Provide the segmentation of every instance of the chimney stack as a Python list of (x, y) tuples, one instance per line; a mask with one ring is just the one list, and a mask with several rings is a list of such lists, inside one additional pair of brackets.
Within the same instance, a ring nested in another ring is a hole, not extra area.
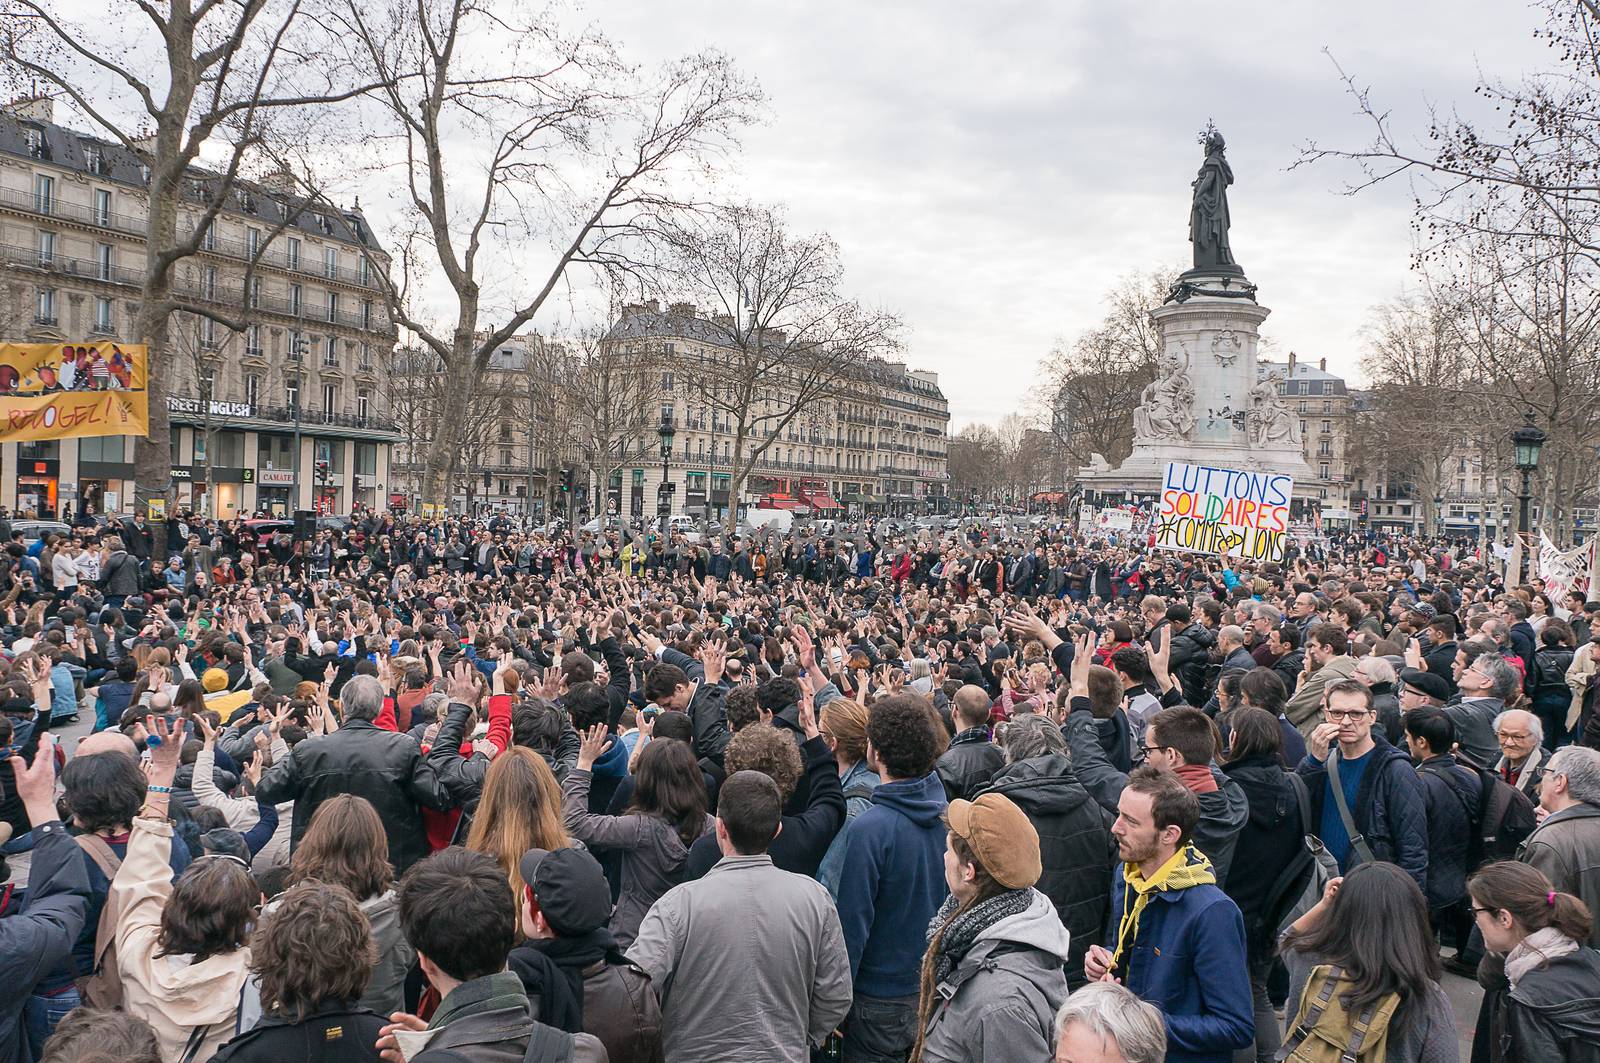
[(1297, 360), (1297, 356), (1295, 352), (1291, 350), (1288, 355), (1288, 376), (1292, 377), (1295, 370)]
[(1326, 373), (1327, 363), (1327, 359), (1324, 357), (1319, 360), (1319, 369)]
[(42, 93), (21, 94), (5, 105), (5, 111), (20, 119), (53, 124), (53, 102), (50, 97)]

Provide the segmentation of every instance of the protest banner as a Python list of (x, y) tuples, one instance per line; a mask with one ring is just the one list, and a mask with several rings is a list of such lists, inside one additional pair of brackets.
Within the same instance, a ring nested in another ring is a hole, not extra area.
[(91, 343), (0, 344), (0, 441), (27, 441), (114, 435), (146, 435), (148, 431), (147, 382), (147, 346), (102, 341)]
[(1172, 462), (1167, 465), (1155, 525), (1154, 546), (1175, 550), (1262, 561), (1282, 561), (1289, 531), (1289, 513), (1294, 481), (1289, 474), (1240, 470), (1206, 465)]
[(1587, 593), (1591, 579), (1590, 564), (1592, 544), (1581, 545), (1564, 553), (1541, 529), (1538, 559), (1538, 571), (1545, 584), (1544, 592), (1551, 601), (1560, 607), (1569, 591)]
[(1135, 518), (1133, 512), (1120, 508), (1110, 507), (1101, 510), (1098, 516), (1097, 528), (1103, 532), (1127, 532), (1133, 530)]

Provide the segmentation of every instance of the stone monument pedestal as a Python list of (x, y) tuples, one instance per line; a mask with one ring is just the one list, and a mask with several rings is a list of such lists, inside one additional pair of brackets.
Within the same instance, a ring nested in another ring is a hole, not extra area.
[(1162, 366), (1156, 380), (1146, 388), (1135, 418), (1135, 443), (1131, 455), (1115, 470), (1101, 461), (1079, 472), (1079, 482), (1087, 489), (1103, 493), (1159, 495), (1167, 463), (1176, 461), (1254, 471), (1286, 473), (1308, 488), (1314, 475), (1303, 454), (1299, 418), (1279, 393), (1280, 377), (1260, 374), (1257, 356), (1258, 328), (1271, 311), (1255, 302), (1255, 288), (1236, 265), (1196, 269), (1183, 273), (1164, 304), (1150, 312), (1162, 335)]

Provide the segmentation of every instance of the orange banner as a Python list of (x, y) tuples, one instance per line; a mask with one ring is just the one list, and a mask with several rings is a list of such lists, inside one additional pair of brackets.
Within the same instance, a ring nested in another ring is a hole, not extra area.
[(100, 341), (84, 343), (50, 344), (0, 344), (0, 441), (26, 441), (98, 436), (148, 434), (147, 380), (147, 346)]

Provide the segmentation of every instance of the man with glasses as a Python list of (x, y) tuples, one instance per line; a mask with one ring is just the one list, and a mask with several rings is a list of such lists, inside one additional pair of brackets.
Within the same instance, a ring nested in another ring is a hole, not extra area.
[[(1586, 747), (1568, 745), (1551, 754), (1540, 787), (1540, 807), (1548, 813), (1519, 850), (1518, 859), (1541, 870), (1550, 881), (1554, 890), (1579, 896), (1592, 913), (1600, 912), (1600, 752)], [(1600, 947), (1600, 920), (1596, 921), (1587, 944)]]
[(1546, 755), (1542, 747), (1543, 737), (1542, 724), (1537, 716), (1524, 710), (1507, 710), (1494, 719), (1494, 730), (1502, 754), (1493, 769), (1509, 784), (1520, 789), (1536, 804), (1539, 800), (1539, 784)]
[[(1407, 753), (1373, 732), (1376, 719), (1370, 690), (1354, 679), (1342, 679), (1326, 687), (1321, 722), (1309, 733), (1308, 754), (1297, 769), (1311, 794), (1313, 819), (1320, 825), (1318, 833), (1344, 872), (1362, 861), (1368, 849), (1372, 859), (1396, 863), (1427, 892), (1428, 840), (1425, 800), (1421, 783)], [(1329, 767), (1336, 767), (1342, 795), (1360, 845), (1355, 840), (1333, 794), (1334, 779)]]
[(1487, 768), (1497, 763), (1501, 753), (1495, 734), (1494, 720), (1505, 710), (1505, 702), (1518, 690), (1519, 682), (1515, 669), (1495, 653), (1482, 653), (1462, 673), (1458, 682), (1462, 700), (1446, 708), (1456, 726), (1460, 751), (1476, 765)]

